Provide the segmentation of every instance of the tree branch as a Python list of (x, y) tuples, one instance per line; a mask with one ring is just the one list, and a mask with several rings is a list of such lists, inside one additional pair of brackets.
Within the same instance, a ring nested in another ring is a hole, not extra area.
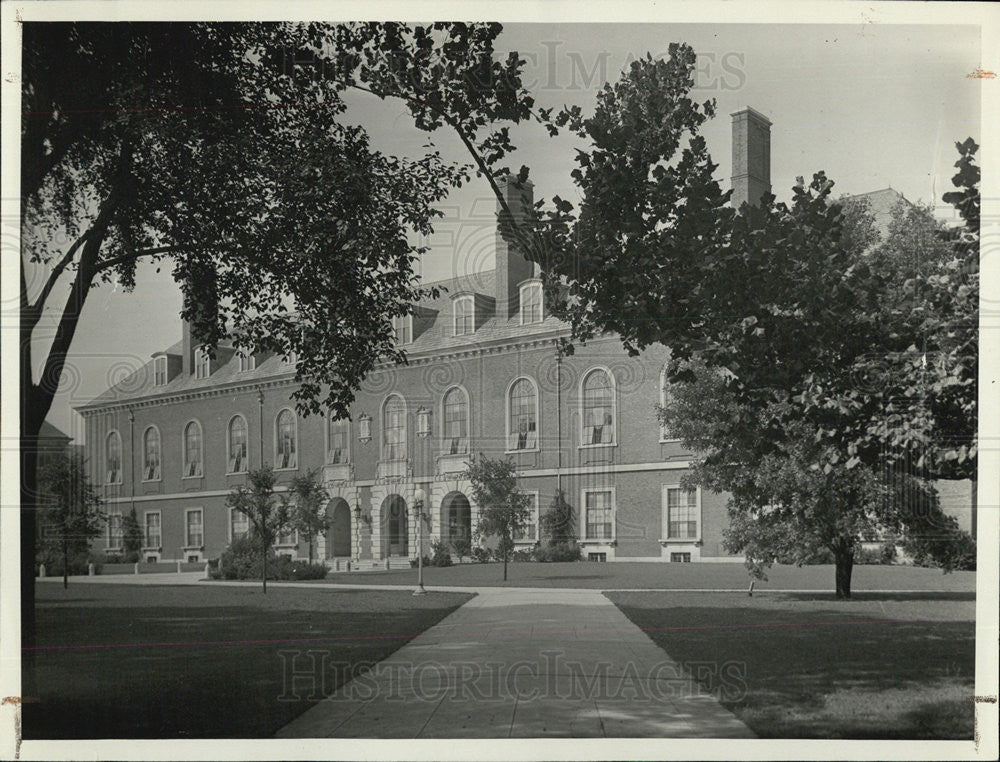
[(130, 261), (133, 261), (145, 256), (155, 256), (167, 253), (183, 250), (184, 246), (173, 245), (175, 246), (165, 246), (148, 249), (102, 261), (95, 267), (94, 272), (96, 274)]
[[(72, 262), (78, 249), (86, 240), (91, 233), (92, 228), (78, 238), (49, 274), (48, 278), (34, 303), (24, 307), (31, 319), (31, 327), (33, 328), (40, 318), (45, 302), (65, 268)], [(25, 292), (25, 302), (27, 302), (27, 296)], [(23, 320), (25, 315), (21, 315)]]

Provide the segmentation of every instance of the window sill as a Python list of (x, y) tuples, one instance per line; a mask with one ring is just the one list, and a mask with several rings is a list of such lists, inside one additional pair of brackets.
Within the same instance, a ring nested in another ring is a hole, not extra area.
[(695, 537), (691, 538), (660, 538), (658, 542), (662, 545), (673, 544), (686, 544), (698, 546), (702, 546), (702, 541), (700, 537)]
[(244, 470), (240, 471), (234, 471), (232, 472), (228, 471), (226, 472), (226, 476), (234, 476), (245, 475), (249, 472), (247, 470)]
[(508, 450), (504, 450), (504, 454), (521, 454), (536, 453), (541, 450), (537, 447), (533, 448), (519, 449)]
[(612, 546), (616, 546), (617, 542), (615, 538), (596, 539), (598, 538), (586, 538), (578, 540), (578, 544), (583, 545)]
[(103, 485), (106, 487), (122, 486), (124, 482), (120, 481), (117, 481), (119, 482), (107, 482)]
[(199, 475), (189, 476), (181, 476), (182, 480), (192, 480), (205, 478), (200, 473)]
[(144, 484), (154, 484), (159, 483), (163, 480), (160, 478), (157, 478), (153, 479), (143, 479), (142, 482)]
[(109, 546), (104, 549), (106, 553), (112, 552), (113, 553), (119, 553), (124, 552), (123, 546)]
[(186, 545), (182, 547), (182, 550), (186, 552), (189, 551), (202, 551), (204, 547), (202, 543), (202, 545)]
[(159, 553), (162, 551), (162, 545), (158, 545), (154, 546), (144, 546), (140, 549), (142, 553), (152, 552)]
[(611, 443), (585, 444), (578, 445), (578, 449), (594, 449), (609, 448), (613, 448), (618, 446), (618, 442), (609, 442)]
[(673, 444), (682, 443), (683, 440), (679, 439), (670, 439), (660, 438), (659, 443), (662, 444)]
[(273, 471), (276, 472), (280, 472), (299, 471), (298, 465), (290, 467), (274, 468)]

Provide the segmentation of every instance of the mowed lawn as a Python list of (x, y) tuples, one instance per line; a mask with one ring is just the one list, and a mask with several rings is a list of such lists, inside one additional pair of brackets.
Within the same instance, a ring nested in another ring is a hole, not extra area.
[(611, 592), (605, 594), (671, 657), (682, 664), (760, 737), (791, 738), (972, 739), (974, 720), (973, 702), (975, 650), (974, 593), (856, 594), (852, 601), (838, 601), (831, 595), (770, 593), (765, 595), (634, 592)]
[[(326, 684), (319, 689), (329, 694), (351, 675), (344, 666), (378, 662), (470, 599), (470, 594), (440, 593), (414, 598), (409, 591), (333, 590), (270, 587), (266, 596), (255, 587), (115, 585), (89, 584), (73, 580), (68, 590), (52, 582), (36, 586), (38, 643), (35, 652), (39, 701), (23, 705), (23, 733), (27, 739), (107, 738), (268, 737), (310, 706), (308, 684), (298, 682), (288, 695), (300, 694), (301, 700), (281, 700), (285, 665), (295, 652), (322, 652), (314, 658), (325, 672)], [(305, 656), (294, 664), (300, 670), (311, 665)]]
[[(600, 563), (583, 561), (560, 563), (514, 562), (508, 566), (508, 581), (504, 583), (502, 563), (469, 563), (440, 568), (424, 567), (424, 583), (433, 586), (590, 588), (602, 590), (627, 589), (747, 589), (750, 579), (742, 563), (674, 563), (624, 562)], [(975, 589), (975, 572), (957, 572), (945, 574), (939, 569), (904, 566), (856, 565), (851, 586), (856, 590), (971, 591)], [(775, 566), (768, 573), (768, 581), (754, 583), (757, 590), (782, 589), (834, 591), (835, 587), (834, 568), (831, 564), (811, 566)], [(417, 581), (417, 569), (385, 571), (330, 573), (324, 582), (384, 585), (388, 584), (411, 585)]]

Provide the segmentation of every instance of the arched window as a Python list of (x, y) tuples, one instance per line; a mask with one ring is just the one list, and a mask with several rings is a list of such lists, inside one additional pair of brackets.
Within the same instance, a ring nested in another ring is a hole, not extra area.
[(328, 417), (327, 463), (332, 465), (337, 464), (347, 463), (349, 459), (348, 454), (348, 449), (350, 433), (350, 419), (337, 419), (331, 413)]
[(447, 454), (466, 454), (468, 450), (468, 401), (464, 390), (458, 387), (454, 387), (446, 392), (443, 401), (443, 451)]
[(248, 431), (245, 419), (240, 415), (236, 415), (230, 420), (228, 430), (228, 473), (242, 473), (247, 471), (248, 465)]
[(403, 398), (398, 395), (391, 395), (385, 402), (383, 410), (383, 460), (389, 461), (406, 459), (406, 433), (406, 407)]
[(535, 281), (521, 285), (519, 292), (520, 296), (519, 300), (520, 306), (520, 322), (522, 325), (541, 322), (543, 317), (542, 283)]
[(581, 445), (588, 446), (614, 443), (614, 389), (610, 374), (606, 369), (598, 368), (586, 373), (581, 386), (582, 424)]
[(143, 481), (159, 481), (161, 477), (161, 445), (160, 434), (158, 430), (155, 426), (150, 426), (145, 431), (143, 437)]
[(183, 456), (184, 467), (183, 474), (184, 478), (201, 477), (203, 473), (202, 431), (200, 424), (196, 421), (191, 421), (186, 426), (184, 432), (183, 446), (184, 450)]
[(116, 431), (111, 431), (107, 436), (105, 445), (106, 467), (106, 484), (111, 485), (122, 484), (122, 469), (121, 454), (122, 448), (120, 434)]
[(508, 392), (508, 450), (533, 450), (537, 448), (538, 397), (536, 388), (533, 382), (527, 378), (522, 377), (514, 381)]
[(279, 469), (293, 469), (297, 468), (296, 418), (293, 412), (286, 408), (279, 412), (276, 421), (275, 467)]
[(454, 314), (454, 335), (459, 336), (471, 334), (475, 332), (475, 324), (474, 300), (471, 295), (461, 296), (456, 298), (453, 304)]

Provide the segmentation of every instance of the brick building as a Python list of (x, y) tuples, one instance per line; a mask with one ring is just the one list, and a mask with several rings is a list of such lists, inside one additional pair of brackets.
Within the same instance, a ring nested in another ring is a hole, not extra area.
[[(281, 485), (308, 469), (320, 468), (328, 494), (332, 530), (318, 540), (318, 556), (335, 562), (353, 558), (356, 566), (405, 564), (416, 554), (415, 491), (425, 490), (430, 520), (423, 532), (426, 547), (432, 538), (468, 537), (476, 525), (478, 511), (462, 473), (469, 453), (507, 454), (518, 464), (520, 488), (532, 496), (536, 520), (520, 541), (530, 546), (539, 535), (537, 519), (561, 488), (577, 514), (576, 526), (586, 559), (658, 561), (741, 560), (726, 554), (722, 542), (727, 496), (679, 489), (690, 458), (679, 442), (668, 440), (658, 425), (654, 407), (661, 399), (666, 349), (658, 346), (628, 358), (615, 336), (592, 341), (560, 361), (555, 344), (569, 329), (547, 314), (536, 270), (497, 230), (495, 270), (440, 282), (442, 296), (417, 305), (411, 317), (397, 320), (397, 337), (408, 353), (408, 366), (384, 366), (367, 378), (352, 407), (350, 421), (297, 415), (289, 396), (294, 387), (294, 359), (266, 353), (247, 358), (223, 343), (213, 359), (202, 354), (186, 325), (180, 342), (154, 354), (143, 368), (78, 410), (84, 416), (93, 483), (101, 485), (112, 515), (135, 511), (145, 534), (144, 560), (203, 560), (216, 557), (247, 525), (225, 508), (226, 495), (263, 461), (274, 465)], [(734, 199), (754, 202), (770, 189), (770, 122), (753, 109), (733, 114)], [(296, 536), (281, 538), (278, 551), (304, 557), (308, 551)], [(509, 184), (503, 187), (512, 209), (531, 201), (530, 187), (521, 192)], [(111, 520), (105, 543), (111, 554), (121, 546), (120, 520)]]

